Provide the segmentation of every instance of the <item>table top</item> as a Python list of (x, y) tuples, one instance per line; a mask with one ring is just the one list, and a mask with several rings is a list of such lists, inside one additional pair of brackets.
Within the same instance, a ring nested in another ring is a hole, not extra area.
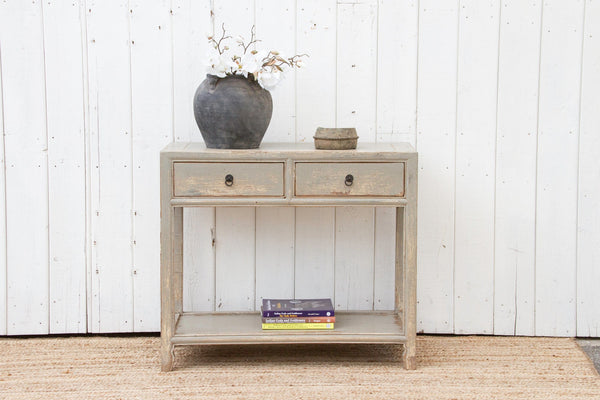
[(397, 143), (359, 143), (356, 150), (316, 150), (313, 143), (264, 143), (257, 149), (208, 149), (203, 142), (173, 142), (164, 148), (160, 153), (173, 158), (187, 158), (218, 159), (227, 158), (250, 159), (268, 159), (294, 157), (301, 157), (305, 159), (325, 159), (340, 160), (357, 158), (382, 159), (412, 158), (417, 156), (415, 149), (408, 143), (401, 142)]

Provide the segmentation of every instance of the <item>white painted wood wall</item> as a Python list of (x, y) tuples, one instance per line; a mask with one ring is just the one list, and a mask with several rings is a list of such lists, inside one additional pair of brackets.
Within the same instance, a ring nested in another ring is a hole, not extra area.
[[(409, 141), (419, 150), (418, 330), (430, 333), (472, 333), (514, 335), (600, 336), (600, 0), (531, 0), (357, 0), (111, 0), (5, 0), (0, 3), (0, 197), (0, 335), (99, 332), (138, 332), (159, 330), (159, 242), (158, 151), (169, 141), (201, 140), (193, 118), (191, 99), (202, 78), (207, 34), (225, 23), (231, 34), (247, 34), (253, 24), (264, 45), (289, 53), (310, 53), (309, 66), (290, 76), (274, 93), (274, 116), (264, 141), (310, 142), (316, 126), (356, 126), (361, 142)], [(334, 296), (337, 308), (384, 309), (392, 307), (393, 220), (389, 208), (250, 208), (187, 209), (185, 215), (185, 308), (199, 310), (253, 310), (261, 296)], [(352, 287), (357, 278), (365, 284)]]

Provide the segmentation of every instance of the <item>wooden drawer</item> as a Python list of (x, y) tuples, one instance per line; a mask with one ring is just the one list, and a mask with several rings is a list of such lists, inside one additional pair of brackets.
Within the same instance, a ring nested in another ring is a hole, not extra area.
[(362, 163), (340, 162), (322, 163), (314, 162), (299, 162), (295, 164), (296, 171), (295, 192), (297, 196), (381, 196), (404, 197), (404, 170), (405, 166), (403, 162), (366, 162)]
[[(284, 164), (280, 162), (253, 163), (239, 162), (174, 162), (173, 167), (173, 186), (174, 196), (179, 197), (208, 196), (284, 196)], [(228, 174), (232, 177), (227, 179)]]

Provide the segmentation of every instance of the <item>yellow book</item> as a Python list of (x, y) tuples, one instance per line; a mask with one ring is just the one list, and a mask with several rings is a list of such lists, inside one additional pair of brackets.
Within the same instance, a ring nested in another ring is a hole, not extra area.
[(262, 330), (303, 330), (326, 329), (334, 329), (334, 323), (262, 323)]

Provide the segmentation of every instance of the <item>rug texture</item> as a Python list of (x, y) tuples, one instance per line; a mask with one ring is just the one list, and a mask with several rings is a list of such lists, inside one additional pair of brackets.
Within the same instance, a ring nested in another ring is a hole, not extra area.
[(159, 337), (106, 337), (93, 336), (63, 338), (49, 337), (28, 339), (0, 338), (0, 398), (7, 399), (311, 399), (600, 399), (600, 377), (587, 357), (572, 339), (554, 338), (465, 337), (419, 336), (417, 342), (418, 370), (408, 372), (401, 367), (401, 346), (385, 345), (272, 345), (183, 347), (176, 349), (175, 371), (167, 373), (159, 372)]

